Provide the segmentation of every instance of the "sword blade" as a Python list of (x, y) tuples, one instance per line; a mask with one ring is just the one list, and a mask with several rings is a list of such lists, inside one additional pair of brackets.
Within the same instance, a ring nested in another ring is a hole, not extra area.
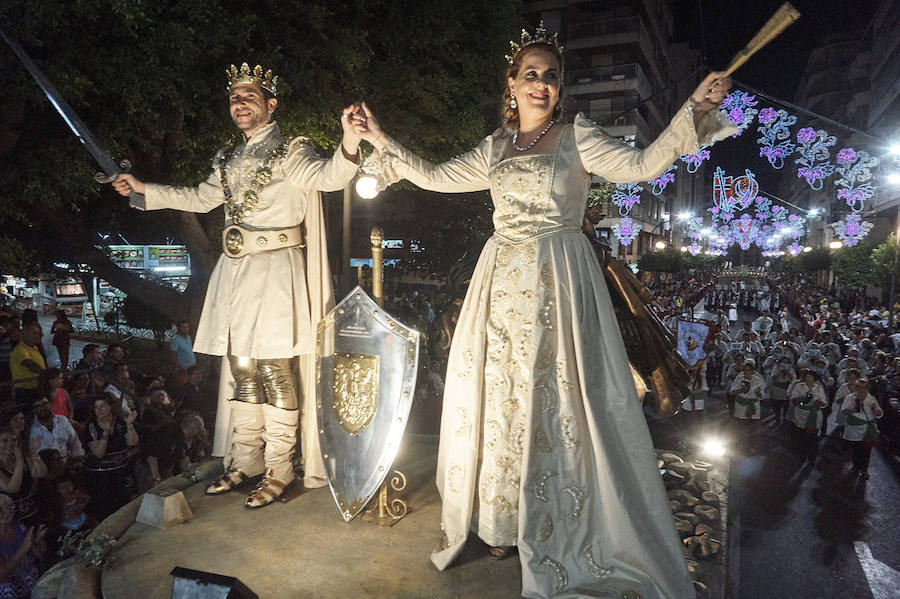
[(0, 35), (13, 51), (41, 88), (51, 103), (75, 135), (84, 145), (87, 150), (96, 161), (107, 177), (114, 178), (122, 171), (115, 162), (99, 143), (91, 132), (55, 87), (28, 55), (15, 38), (7, 29), (0, 24)]

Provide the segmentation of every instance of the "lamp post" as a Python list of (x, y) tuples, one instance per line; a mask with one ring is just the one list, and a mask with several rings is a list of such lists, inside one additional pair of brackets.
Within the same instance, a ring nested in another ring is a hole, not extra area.
[(341, 268), (341, 291), (343, 295), (351, 289), (350, 279), (352, 271), (350, 267), (351, 251), (352, 201), (354, 191), (360, 198), (368, 200), (374, 199), (378, 194), (376, 178), (370, 175), (362, 174), (344, 188), (343, 193), (343, 214)]

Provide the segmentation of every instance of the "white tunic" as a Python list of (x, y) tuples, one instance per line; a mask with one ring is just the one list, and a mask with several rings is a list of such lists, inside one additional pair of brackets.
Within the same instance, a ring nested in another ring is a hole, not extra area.
[[(295, 247), (251, 254), (238, 258), (221, 256), (211, 275), (194, 345), (194, 351), (214, 355), (226, 355), (230, 351), (231, 355), (258, 358), (282, 358), (312, 353), (314, 349), (314, 326), (320, 317), (310, 317), (311, 301), (321, 304), (324, 297), (331, 298), (330, 279), (320, 271), (328, 266), (319, 259), (309, 261), (315, 272), (308, 273), (303, 249)], [(330, 160), (319, 157), (311, 145), (301, 137), (291, 140), (287, 155), (278, 161), (273, 169), (271, 182), (261, 189), (261, 206), (246, 217), (242, 226), (251, 229), (280, 229), (304, 224), (310, 251), (324, 252), (318, 191), (336, 191), (348, 185), (357, 171), (357, 165), (346, 159), (339, 148)], [(218, 165), (225, 149), (217, 153), (212, 174), (204, 183), (192, 188), (147, 184), (143, 209), (150, 210), (169, 208), (192, 212), (207, 212), (223, 204), (225, 198)], [(237, 146), (225, 170), (235, 202), (240, 203), (255, 178), (256, 172), (270, 152), (285, 142), (277, 125), (274, 121)], [(308, 275), (314, 286), (314, 298), (308, 292)]]
[[(462, 550), (471, 527), (490, 545), (518, 545), (525, 597), (578, 597), (637, 591), (644, 599), (683, 598), (694, 594), (602, 271), (581, 226), (592, 172), (614, 182), (649, 181), (682, 154), (698, 150), (698, 140), (689, 108), (683, 108), (655, 143), (642, 152), (610, 138), (582, 116), (562, 130), (552, 153), (503, 157), (510, 134), (500, 129), (470, 153), (434, 167), (392, 142), (373, 158), (388, 183), (403, 177), (424, 188), (447, 192), (491, 190), (496, 234), (487, 241), (474, 271), (452, 340), (443, 405), (437, 481), (442, 497), (442, 525), (447, 547), (431, 555), (433, 564), (444, 570)], [(713, 114), (711, 130), (727, 135)]]
[(875, 425), (875, 421), (884, 414), (874, 396), (869, 393), (863, 401), (861, 410), (856, 410), (856, 393), (850, 393), (844, 400), (840, 410), (855, 409), (853, 413), (846, 415), (846, 421), (842, 437), (849, 441), (862, 441), (865, 437), (868, 428), (870, 424)]

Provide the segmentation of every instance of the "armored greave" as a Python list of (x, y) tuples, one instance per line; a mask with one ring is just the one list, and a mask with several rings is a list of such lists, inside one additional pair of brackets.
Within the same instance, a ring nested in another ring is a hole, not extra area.
[(264, 458), (266, 468), (271, 470), (271, 476), (285, 484), (295, 479), (292, 460), (294, 448), (296, 444), (299, 413), (299, 409), (287, 410), (268, 404), (262, 406), (265, 425), (264, 437), (265, 441)]
[(229, 356), (230, 367), (235, 380), (237, 395), (236, 399), (243, 402), (259, 404), (266, 403), (285, 410), (295, 410), (299, 408), (297, 392), (293, 385), (292, 358), (260, 359), (233, 356)]
[[(284, 483), (294, 480), (292, 457), (297, 438), (299, 412), (298, 395), (293, 383), (292, 359), (259, 359), (229, 356), (230, 367), (235, 380), (237, 396), (232, 405), (238, 409), (235, 415), (234, 426), (232, 467), (241, 469), (250, 476), (263, 472), (263, 467), (272, 470), (271, 476)], [(255, 421), (248, 417), (239, 419), (238, 414), (254, 414)], [(240, 465), (246, 462), (252, 467), (252, 473)], [(249, 427), (246, 431), (241, 427)]]
[(241, 471), (249, 477), (255, 476), (262, 473), (264, 469), (263, 455), (264, 431), (265, 424), (263, 410), (263, 405), (238, 401), (231, 401), (231, 414), (233, 430), (232, 441), (230, 452), (231, 463), (230, 468)]

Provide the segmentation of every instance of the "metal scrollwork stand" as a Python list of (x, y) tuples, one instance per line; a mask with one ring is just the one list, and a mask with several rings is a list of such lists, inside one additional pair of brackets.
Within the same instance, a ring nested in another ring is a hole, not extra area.
[(377, 498), (365, 512), (363, 518), (367, 520), (373, 520), (381, 526), (391, 526), (404, 517), (408, 512), (408, 505), (406, 501), (398, 497), (388, 500), (388, 487), (395, 492), (403, 491), (407, 485), (406, 475), (395, 469), (389, 479), (385, 481), (380, 487)]

